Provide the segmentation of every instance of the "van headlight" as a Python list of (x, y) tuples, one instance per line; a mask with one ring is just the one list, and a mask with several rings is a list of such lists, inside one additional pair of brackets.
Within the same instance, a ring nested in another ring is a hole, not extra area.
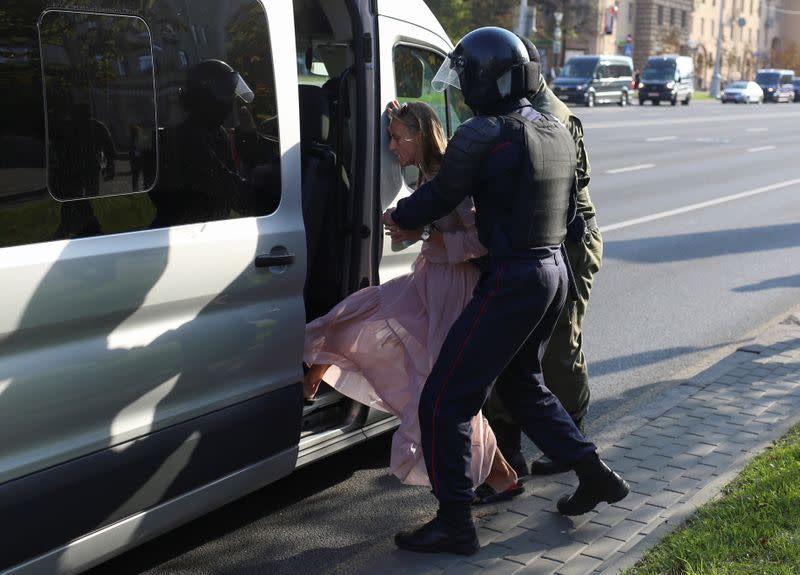
[(672, 90), (674, 87), (675, 86), (675, 82), (673, 81), (671, 81), (666, 84), (666, 88), (670, 90)]
[(640, 82), (638, 85), (637, 89), (644, 89), (644, 84)]
[(587, 85), (585, 84), (581, 84), (576, 87), (577, 91), (584, 91), (587, 87)]

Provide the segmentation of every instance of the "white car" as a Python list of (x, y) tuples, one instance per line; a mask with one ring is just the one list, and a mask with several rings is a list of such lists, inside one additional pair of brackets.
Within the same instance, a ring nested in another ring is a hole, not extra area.
[(736, 81), (725, 88), (721, 98), (722, 103), (730, 102), (739, 103), (762, 103), (764, 98), (763, 90), (756, 82), (750, 81)]

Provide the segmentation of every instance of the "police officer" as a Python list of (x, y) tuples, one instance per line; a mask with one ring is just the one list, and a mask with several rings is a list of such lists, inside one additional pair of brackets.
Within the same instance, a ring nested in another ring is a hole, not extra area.
[[(596, 220), (596, 212), (588, 192), (590, 167), (584, 145), (582, 124), (542, 80), (527, 97), (537, 111), (551, 114), (564, 123), (574, 139), (577, 158), (577, 216), (570, 225), (564, 245), (574, 277), (577, 297), (567, 302), (556, 324), (542, 362), (542, 368), (545, 384), (557, 397), (582, 432), (590, 397), (588, 366), (582, 350), (582, 322), (585, 316), (594, 275), (600, 269), (603, 249), (602, 238)], [(519, 476), (527, 475), (528, 469), (520, 448), (520, 429), (493, 391), (484, 411), (498, 439), (498, 446)], [(530, 463), (531, 474), (547, 474), (568, 471), (567, 467), (543, 458)], [(528, 38), (521, 37), (531, 61), (528, 66), (539, 66), (539, 52)]]
[(570, 197), (575, 184), (575, 147), (568, 131), (555, 119), (536, 112), (525, 98), (540, 76), (531, 74), (525, 45), (511, 32), (489, 26), (472, 31), (459, 42), (434, 79), (434, 90), (449, 84), (459, 88), (477, 116), (461, 125), (451, 140), (438, 175), (384, 214), (384, 224), (409, 229), (421, 228), (450, 211), (468, 194), (475, 202), (479, 237), (490, 253), (489, 269), (483, 273), (470, 302), (452, 327), (421, 394), (419, 412), (423, 451), (433, 491), (440, 503), (436, 518), (416, 530), (395, 535), (396, 545), (412, 551), (472, 554), (480, 547), (469, 508), (474, 493), (468, 471), (470, 454), (470, 419), (481, 409), (495, 379), (504, 370), (513, 376), (498, 383), (498, 394), (526, 433), (551, 459), (575, 470), (579, 478), (578, 490), (558, 501), (559, 512), (569, 515), (586, 513), (602, 501), (614, 502), (626, 497), (630, 486), (600, 460), (595, 445), (586, 440), (556, 398), (542, 385), (540, 360), (567, 295), (568, 275), (559, 247), (565, 236)]

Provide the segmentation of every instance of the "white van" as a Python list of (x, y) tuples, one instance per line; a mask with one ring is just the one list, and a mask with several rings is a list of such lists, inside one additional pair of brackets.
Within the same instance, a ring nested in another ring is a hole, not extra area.
[[(430, 80), (452, 45), (422, 0), (169, 0), (56, 3), (7, 0), (0, 28), (0, 86), (6, 103), (0, 112), (0, 399), (0, 573), (76, 573), (293, 472), (298, 467), (395, 428), (397, 420), (326, 390), (313, 405), (304, 405), (301, 386), (304, 325), (356, 290), (408, 271), (418, 249), (394, 252), (382, 242), (381, 211), (409, 192), (415, 175), (403, 173), (388, 150), (384, 105), (391, 100), (423, 99), (436, 107), (451, 134), (467, 114), (459, 93), (431, 93)], [(240, 99), (212, 119), (222, 99), (208, 70), (235, 84)]]

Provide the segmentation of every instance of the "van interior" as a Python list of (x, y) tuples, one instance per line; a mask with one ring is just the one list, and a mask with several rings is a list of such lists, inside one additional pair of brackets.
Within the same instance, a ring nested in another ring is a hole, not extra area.
[[(359, 202), (357, 170), (353, 143), (356, 139), (357, 115), (356, 55), (353, 43), (354, 13), (344, 0), (301, 0), (294, 2), (294, 9), (301, 137), (302, 185), (303, 214), (307, 240), (308, 266), (304, 292), (307, 322), (322, 316), (358, 286), (350, 285), (352, 244), (359, 239), (354, 231), (355, 209)], [(363, 423), (364, 408), (322, 383), (315, 399), (305, 406), (301, 437), (318, 436), (326, 430), (344, 432), (354, 429)]]

